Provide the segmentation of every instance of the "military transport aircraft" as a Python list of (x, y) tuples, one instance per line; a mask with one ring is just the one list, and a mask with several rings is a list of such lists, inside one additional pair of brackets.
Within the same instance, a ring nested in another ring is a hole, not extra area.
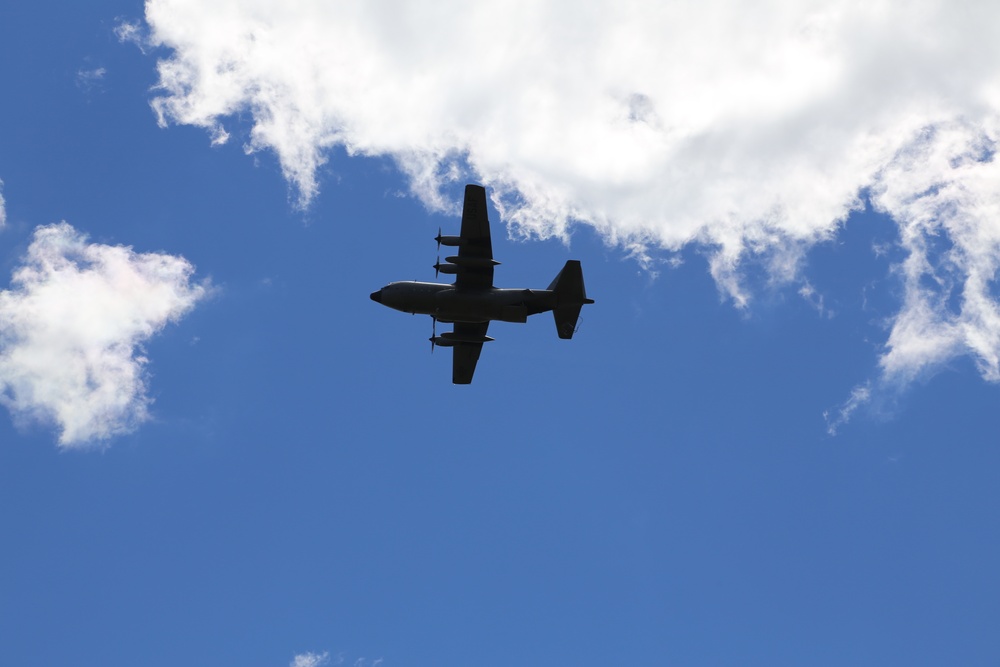
[[(579, 260), (569, 260), (547, 289), (500, 289), (493, 286), (494, 266), (499, 264), (493, 257), (485, 191), (482, 186), (471, 184), (466, 186), (460, 236), (436, 236), (437, 246), (458, 246), (458, 254), (434, 265), (436, 273), (456, 275), (455, 284), (446, 284), (408, 281), (391, 283), (369, 295), (372, 300), (400, 311), (431, 315), (434, 323), (431, 346), (453, 347), (453, 384), (471, 384), (483, 343), (495, 340), (486, 335), (490, 320), (524, 323), (530, 315), (552, 310), (559, 338), (568, 339), (573, 337), (582, 305), (595, 303), (586, 297), (581, 266)], [(454, 331), (436, 335), (436, 321), (454, 323)]]

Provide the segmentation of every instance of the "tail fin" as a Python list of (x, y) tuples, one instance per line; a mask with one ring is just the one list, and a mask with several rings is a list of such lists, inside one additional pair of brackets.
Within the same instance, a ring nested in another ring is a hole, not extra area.
[(561, 339), (571, 339), (575, 331), (579, 315), (582, 305), (595, 303), (592, 299), (586, 297), (581, 265), (578, 260), (568, 260), (562, 269), (549, 286), (548, 290), (555, 292), (556, 302), (553, 312), (558, 335)]

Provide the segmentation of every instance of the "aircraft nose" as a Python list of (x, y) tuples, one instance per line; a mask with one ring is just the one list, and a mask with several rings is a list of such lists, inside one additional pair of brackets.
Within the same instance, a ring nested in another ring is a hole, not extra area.
[(378, 303), (382, 303), (382, 290), (380, 289), (370, 294), (370, 299)]

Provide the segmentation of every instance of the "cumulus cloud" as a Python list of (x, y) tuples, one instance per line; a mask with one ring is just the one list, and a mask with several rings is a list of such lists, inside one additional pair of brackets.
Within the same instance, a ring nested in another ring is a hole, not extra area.
[(65, 222), (37, 228), (21, 266), (14, 271), (10, 289), (0, 292), (0, 400), (17, 419), (54, 424), (59, 430), (59, 444), (64, 447), (78, 447), (131, 431), (148, 417), (146, 358), (142, 353), (142, 344), (166, 325), (183, 317), (206, 293), (205, 285), (192, 283), (193, 266), (181, 257), (155, 253), (137, 253), (128, 247), (89, 243), (86, 237)]
[(159, 92), (152, 103), (160, 122), (204, 126), (217, 144), (231, 137), (224, 124), (249, 117), (248, 151), (273, 150), (303, 206), (318, 194), (320, 169), (333, 146), (357, 155), (389, 156), (409, 175), (414, 193), (432, 207), (448, 206), (441, 187), (466, 178), (486, 182), (511, 229), (528, 236), (566, 236), (572, 222), (592, 225), (634, 257), (695, 243), (708, 250), (711, 271), (723, 291), (742, 307), (751, 299), (742, 277), (748, 261), (762, 263), (776, 282), (797, 279), (806, 250), (832, 236), (869, 193), (872, 204), (896, 221), (906, 260), (896, 269), (906, 291), (881, 359), (880, 383), (897, 384), (957, 354), (972, 354), (987, 380), (1000, 380), (998, 310), (992, 275), (998, 260), (994, 146), (1000, 118), (1000, 4), (981, 2), (956, 5), (940, 0), (854, 2), (850, 0), (720, 0), (661, 3), (597, 0), (581, 5), (560, 0), (349, 2), (255, 0), (238, 3), (205, 3), (194, 0), (146, 0), (147, 44), (170, 50), (158, 63)]

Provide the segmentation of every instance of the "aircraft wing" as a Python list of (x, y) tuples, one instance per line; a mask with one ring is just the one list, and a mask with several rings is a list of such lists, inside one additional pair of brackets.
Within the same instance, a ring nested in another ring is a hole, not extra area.
[(458, 256), (463, 265), (456, 277), (455, 285), (459, 288), (487, 289), (493, 287), (493, 257), (485, 188), (478, 185), (470, 184), (466, 186), (461, 228), (461, 241)]
[[(459, 342), (453, 346), (453, 384), (470, 384), (472, 380), (482, 348), (483, 342)], [(485, 338), (488, 329), (489, 321), (481, 323), (454, 323), (454, 333), (466, 339)]]

